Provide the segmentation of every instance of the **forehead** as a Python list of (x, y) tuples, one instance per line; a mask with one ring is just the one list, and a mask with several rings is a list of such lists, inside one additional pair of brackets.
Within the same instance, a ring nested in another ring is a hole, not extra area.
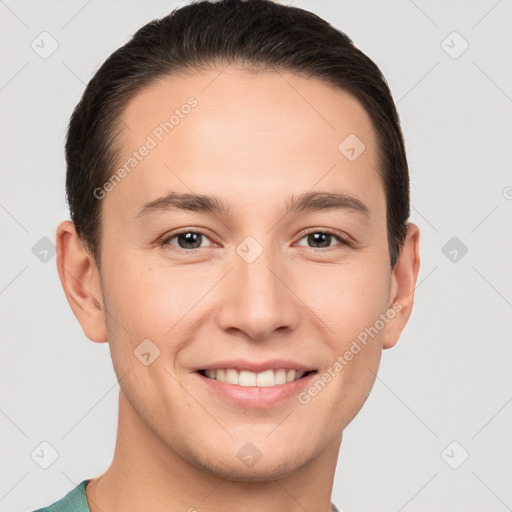
[[(210, 140), (213, 136), (236, 136), (236, 141), (251, 144), (265, 140), (268, 135), (275, 137), (290, 135), (299, 143), (310, 141), (318, 148), (319, 138), (310, 136), (320, 134), (324, 140), (323, 146), (332, 150), (333, 143), (347, 135), (347, 130), (352, 130), (369, 145), (373, 144), (372, 124), (367, 112), (355, 98), (347, 92), (317, 79), (301, 77), (286, 71), (248, 71), (228, 66), (223, 68), (164, 77), (141, 91), (129, 102), (122, 116), (123, 123), (130, 128), (124, 140), (131, 145), (139, 142), (132, 137), (151, 133), (158, 124), (169, 120), (174, 112), (182, 109), (192, 97), (196, 100), (198, 108), (192, 108), (194, 131), (198, 135)], [(183, 123), (180, 130), (173, 130), (171, 139), (179, 140), (187, 126)], [(286, 129), (286, 133), (279, 133), (278, 129)]]
[(373, 195), (375, 200), (382, 200), (383, 194), (381, 180), (377, 172), (376, 142), (370, 117), (358, 101), (348, 93), (316, 79), (305, 78), (283, 71), (267, 71), (251, 72), (228, 66), (211, 70), (163, 78), (140, 92), (129, 102), (122, 115), (123, 129), (120, 139), (120, 165), (126, 164), (133, 154), (144, 146), (149, 148), (125, 174), (130, 174), (109, 195), (109, 201), (121, 200), (132, 209), (169, 191), (207, 193), (239, 199), (245, 203), (276, 200), (283, 195), (299, 194), (311, 189), (342, 188), (353, 195)]

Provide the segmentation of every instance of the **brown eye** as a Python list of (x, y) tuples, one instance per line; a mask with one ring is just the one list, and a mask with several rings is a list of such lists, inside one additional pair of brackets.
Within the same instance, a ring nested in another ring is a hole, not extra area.
[[(312, 248), (324, 248), (333, 247), (337, 245), (349, 245), (346, 241), (338, 235), (335, 234), (328, 231), (322, 231), (314, 231), (307, 234), (300, 240), (306, 239), (308, 246)], [(336, 242), (333, 244), (332, 242)]]
[[(204, 247), (203, 242), (208, 239), (204, 234), (200, 232), (190, 231), (183, 231), (185, 232), (176, 233), (170, 236), (163, 240), (161, 245), (172, 245), (177, 246), (181, 249), (187, 250), (200, 248)], [(176, 238), (176, 243), (172, 243)]]

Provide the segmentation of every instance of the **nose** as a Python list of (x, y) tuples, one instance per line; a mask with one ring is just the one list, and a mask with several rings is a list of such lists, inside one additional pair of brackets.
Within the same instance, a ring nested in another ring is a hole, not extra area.
[(234, 268), (229, 273), (222, 289), (222, 295), (219, 306), (216, 311), (218, 326), (225, 331), (241, 331), (250, 339), (255, 341), (267, 339), (275, 330), (293, 330), (297, 328), (301, 313), (301, 300), (293, 293), (294, 283), (293, 275), (284, 263), (272, 255), (270, 250), (265, 250), (256, 260), (249, 263), (234, 253)]

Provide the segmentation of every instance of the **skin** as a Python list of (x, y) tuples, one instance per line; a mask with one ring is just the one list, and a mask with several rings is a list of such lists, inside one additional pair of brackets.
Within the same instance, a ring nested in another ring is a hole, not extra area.
[[(85, 491), (92, 511), (202, 511), (244, 510), (329, 512), (334, 474), (343, 431), (363, 405), (373, 385), (383, 349), (394, 347), (410, 316), (419, 266), (419, 229), (409, 222), (406, 240), (396, 267), (390, 269), (386, 232), (386, 201), (376, 156), (376, 138), (369, 115), (353, 97), (324, 83), (282, 72), (251, 73), (232, 66), (161, 80), (132, 98), (123, 115), (121, 162), (140, 146), (156, 126), (194, 95), (199, 104), (102, 201), (101, 274), (68, 220), (57, 227), (58, 272), (68, 300), (87, 337), (97, 343), (108, 342), (120, 388), (118, 433), (113, 462), (106, 472), (90, 482)], [(300, 404), (295, 396), (263, 409), (237, 407), (205, 389), (191, 369), (205, 362), (239, 358), (257, 361), (286, 357), (326, 372), (363, 329), (370, 326), (395, 303), (402, 308), (308, 405)], [(232, 207), (230, 215), (185, 211), (167, 211), (136, 219), (141, 206), (171, 191), (219, 196)], [(343, 191), (361, 200), (369, 210), (369, 217), (345, 209), (283, 214), (288, 197), (310, 191)], [(177, 237), (160, 247), (155, 240), (182, 229), (203, 232), (202, 247), (179, 249)], [(367, 149), (354, 161), (349, 161), (337, 148), (348, 134), (356, 134)], [(160, 356), (147, 367), (133, 354), (137, 346), (148, 338), (160, 349)], [(235, 250), (248, 235), (257, 240), (264, 252), (249, 264)], [(263, 454), (252, 468), (242, 464), (236, 453), (249, 441)], [(324, 248), (306, 235), (329, 228), (352, 243), (349, 247), (333, 236)]]

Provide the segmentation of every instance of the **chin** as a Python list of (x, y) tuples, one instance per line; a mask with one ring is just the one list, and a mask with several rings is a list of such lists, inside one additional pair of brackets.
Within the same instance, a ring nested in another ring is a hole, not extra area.
[(277, 462), (274, 464), (268, 462), (264, 465), (261, 459), (256, 465), (251, 468), (244, 468), (242, 464), (228, 464), (221, 466), (217, 465), (209, 466), (203, 466), (203, 469), (221, 478), (236, 482), (260, 482), (283, 479), (296, 471), (300, 469), (301, 465), (292, 465), (281, 462)]
[(189, 454), (189, 461), (199, 468), (203, 471), (210, 473), (220, 478), (236, 482), (259, 482), (283, 479), (308, 464), (314, 457), (307, 458), (302, 448), (300, 453), (295, 452), (289, 454), (273, 451), (271, 458), (262, 453), (260, 458), (250, 466), (245, 464), (235, 453), (231, 456), (224, 451), (216, 457), (212, 454), (205, 457), (204, 452), (201, 454)]

